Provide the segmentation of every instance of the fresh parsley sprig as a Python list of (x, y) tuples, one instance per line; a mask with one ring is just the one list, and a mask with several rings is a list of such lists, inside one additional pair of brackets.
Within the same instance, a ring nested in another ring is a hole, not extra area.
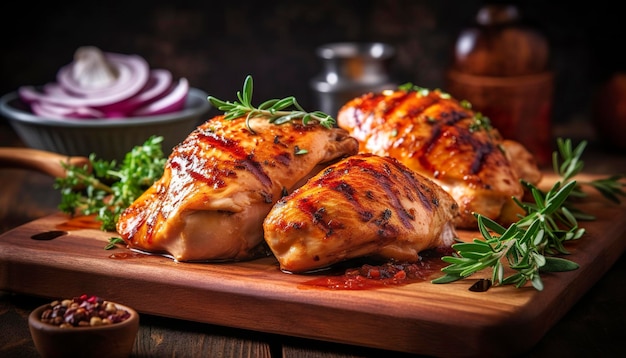
[(246, 126), (253, 134), (254, 132), (250, 125), (250, 119), (256, 117), (267, 117), (271, 123), (279, 125), (301, 118), (304, 125), (312, 121), (317, 121), (321, 125), (327, 128), (332, 128), (335, 124), (335, 119), (322, 111), (306, 112), (293, 96), (288, 97), (281, 99), (271, 99), (264, 102), (257, 107), (252, 104), (253, 82), (252, 76), (248, 75), (245, 79), (242, 91), (237, 92), (238, 101), (231, 102), (218, 99), (212, 96), (208, 96), (208, 100), (219, 110), (224, 112), (226, 121), (246, 116)]
[[(566, 241), (580, 239), (586, 231), (577, 224), (578, 219), (592, 220), (593, 216), (582, 212), (573, 206), (573, 198), (580, 198), (586, 195), (580, 185), (590, 185), (610, 200), (619, 203), (619, 195), (624, 196), (624, 175), (617, 175), (606, 178), (580, 183), (573, 179), (585, 167), (581, 159), (586, 145), (585, 140), (573, 149), (570, 140), (557, 139), (559, 150), (552, 155), (555, 172), (563, 179), (556, 182), (549, 191), (545, 192), (527, 182), (521, 181), (530, 193), (534, 202), (525, 203), (515, 198), (516, 203), (525, 211), (526, 215), (506, 228), (492, 220), (479, 214), (475, 214), (482, 239), (475, 239), (471, 242), (461, 242), (451, 245), (455, 252), (454, 256), (446, 256), (441, 259), (449, 265), (442, 269), (444, 275), (432, 281), (434, 283), (447, 283), (466, 278), (479, 271), (492, 268), (492, 281), (494, 285), (514, 284), (518, 289), (530, 281), (533, 287), (539, 291), (543, 290), (542, 272), (558, 272), (574, 270), (580, 267), (575, 262), (554, 256), (558, 254), (569, 254), (564, 245)], [(505, 276), (505, 264), (512, 270), (512, 274)]]
[(137, 146), (127, 153), (120, 166), (115, 160), (108, 161), (97, 158), (95, 153), (90, 154), (89, 158), (90, 164), (82, 167), (77, 166), (65, 165), (66, 176), (61, 178), (55, 178), (54, 188), (60, 190), (61, 194), (60, 210), (71, 215), (96, 215), (96, 219), (101, 222), (101, 231), (114, 231), (118, 216), (156, 181), (162, 176), (166, 161), (161, 145), (164, 137), (152, 136), (142, 145)]

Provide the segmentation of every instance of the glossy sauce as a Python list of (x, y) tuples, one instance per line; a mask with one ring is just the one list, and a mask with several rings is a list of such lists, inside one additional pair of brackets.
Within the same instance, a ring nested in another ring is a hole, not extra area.
[(358, 264), (360, 260), (354, 260), (334, 266), (327, 275), (315, 277), (300, 284), (301, 288), (309, 287), (339, 290), (365, 290), (376, 289), (393, 286), (400, 286), (418, 282), (429, 281), (434, 274), (439, 273), (447, 264), (440, 259), (444, 256), (451, 255), (450, 249), (431, 249), (421, 253), (421, 260), (415, 263), (381, 262), (377, 263), (366, 263)]
[(90, 215), (86, 216), (84, 215), (72, 217), (67, 221), (56, 226), (58, 230), (70, 231), (82, 229), (95, 229), (100, 230), (102, 223), (96, 219), (96, 215)]
[(124, 260), (125, 259), (133, 259), (146, 257), (150, 256), (150, 255), (132, 251), (125, 251), (127, 252), (114, 253), (109, 256), (110, 259)]

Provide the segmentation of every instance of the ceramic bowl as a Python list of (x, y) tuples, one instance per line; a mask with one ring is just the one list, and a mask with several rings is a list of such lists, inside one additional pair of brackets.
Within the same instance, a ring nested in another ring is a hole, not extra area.
[(12, 92), (0, 98), (0, 114), (7, 119), (25, 145), (31, 148), (48, 151), (71, 156), (88, 156), (94, 152), (99, 159), (123, 161), (125, 155), (135, 147), (142, 144), (153, 134), (164, 138), (162, 145), (165, 155), (169, 155), (172, 148), (183, 140), (203, 121), (211, 106), (207, 99), (208, 95), (204, 92), (196, 88), (190, 88), (184, 109), (171, 113), (151, 116), (115, 119), (54, 119), (42, 117), (33, 114), (19, 98), (17, 92)]
[(115, 303), (117, 308), (125, 310), (130, 313), (130, 317), (122, 322), (99, 326), (63, 328), (55, 325), (41, 322), (41, 314), (51, 305), (45, 304), (33, 310), (29, 316), (29, 327), (36, 349), (43, 358), (56, 357), (126, 357), (130, 356), (139, 329), (139, 315), (135, 310), (127, 306)]

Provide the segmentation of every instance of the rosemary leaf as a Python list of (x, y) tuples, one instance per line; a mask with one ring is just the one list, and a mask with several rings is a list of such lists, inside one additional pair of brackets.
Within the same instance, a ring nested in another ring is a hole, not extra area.
[(560, 272), (571, 271), (579, 268), (578, 264), (572, 261), (562, 258), (557, 257), (553, 257), (547, 256), (549, 257), (545, 257), (545, 263), (540, 269), (540, 271), (545, 272)]

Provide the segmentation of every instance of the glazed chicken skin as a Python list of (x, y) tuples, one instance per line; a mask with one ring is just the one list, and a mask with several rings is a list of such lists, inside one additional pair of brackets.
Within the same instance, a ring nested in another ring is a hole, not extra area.
[(279, 125), (271, 123), (264, 117), (251, 118), (249, 124), (254, 133), (247, 128), (245, 117), (226, 121), (223, 116), (218, 116), (201, 125), (173, 150), (167, 161), (163, 176), (121, 214), (116, 229), (129, 248), (168, 255), (179, 261), (233, 261), (250, 259), (264, 253), (269, 254), (263, 242), (262, 224), (265, 217), (277, 200), (303, 183), (329, 163), (357, 152), (359, 143), (340, 128), (326, 128), (316, 123), (303, 124), (301, 119)]
[(300, 273), (321, 269), (352, 258), (371, 257), (407, 262), (418, 262), (420, 251), (438, 247), (450, 247), (456, 236), (453, 220), (459, 213), (457, 204), (452, 197), (434, 182), (412, 171), (395, 159), (368, 154), (360, 154), (348, 157), (328, 167), (291, 194), (279, 200), (267, 216), (263, 224), (265, 240), (277, 259), (282, 271)]
[(521, 210), (511, 198), (522, 198), (524, 191), (520, 178), (535, 184), (541, 179), (541, 173), (532, 155), (519, 143), (503, 139), (497, 130), (490, 126), (488, 119), (450, 96), (438, 90), (430, 91), (424, 89), (415, 91), (399, 90), (365, 94), (346, 103), (339, 111), (337, 120), (338, 126), (345, 129), (358, 140), (361, 152), (394, 157), (411, 169), (433, 180), (449, 192), (459, 205), (461, 213), (456, 222), (456, 228), (472, 229), (476, 228), (476, 220), (473, 213), (477, 213), (506, 225), (518, 220)]

